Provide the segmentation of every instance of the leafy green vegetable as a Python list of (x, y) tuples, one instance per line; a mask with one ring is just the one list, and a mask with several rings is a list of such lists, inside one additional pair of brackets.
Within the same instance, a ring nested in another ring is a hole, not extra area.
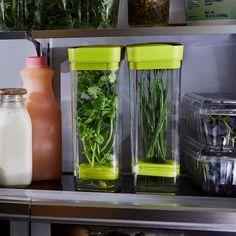
[(142, 76), (138, 84), (140, 93), (139, 95), (140, 103), (140, 129), (144, 152), (144, 155), (147, 161), (155, 162), (158, 163), (166, 161), (167, 151), (166, 142), (167, 136), (166, 132), (167, 126), (167, 119), (168, 113), (172, 106), (172, 100), (168, 102), (169, 91), (172, 79), (173, 79), (173, 70), (154, 70), (152, 71), (143, 71)]
[(0, 12), (0, 17), (9, 30), (26, 30), (39, 29), (43, 30), (46, 29), (59, 29), (82, 28), (107, 28), (115, 25), (117, 20), (118, 8), (119, 0), (53, 0), (55, 1), (47, 0), (2, 0), (3, 5), (1, 5)]
[(73, 25), (74, 23), (74, 28), (109, 28), (116, 25), (117, 19), (118, 14), (119, 0), (80, 0), (79, 3), (79, 17), (73, 17), (74, 20)]
[(2, 10), (3, 20), (4, 18), (4, 23), (9, 30), (29, 30), (35, 22), (36, 21), (36, 17), (37, 7), (38, 1), (33, 0), (21, 1), (3, 0)]
[(114, 159), (113, 152), (113, 148), (115, 144), (114, 132), (116, 112), (117, 111), (118, 99), (116, 93), (116, 76), (115, 72), (111, 72), (105, 73), (101, 71), (83, 71), (78, 74), (78, 89), (77, 106), (78, 128), (82, 145), (82, 153), (86, 158), (90, 166), (93, 167), (96, 165), (112, 166)]

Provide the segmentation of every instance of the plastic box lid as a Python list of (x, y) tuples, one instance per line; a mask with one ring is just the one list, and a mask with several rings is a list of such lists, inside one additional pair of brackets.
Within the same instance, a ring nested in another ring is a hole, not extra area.
[(121, 60), (121, 51), (122, 47), (120, 46), (84, 46), (80, 47), (74, 48), (69, 48), (68, 50), (68, 54), (70, 65), (70, 69), (74, 71), (75, 70), (118, 70), (119, 68), (119, 64)]
[(182, 44), (178, 43), (160, 43), (156, 44), (142, 44), (128, 45), (126, 49), (128, 61), (129, 63), (129, 68), (132, 70), (155, 69), (177, 69), (181, 67), (181, 62), (183, 58), (184, 47)]
[(185, 136), (182, 140), (181, 142), (182, 142), (181, 146), (184, 152), (191, 153), (192, 155), (191, 157), (195, 159), (208, 161), (207, 160), (207, 158), (217, 157), (216, 158), (226, 157), (231, 159), (232, 158), (236, 160), (236, 148), (234, 148), (220, 149), (220, 147), (207, 145), (208, 144), (202, 144), (196, 140), (189, 136)]
[(196, 109), (198, 109), (200, 114), (222, 115), (235, 115), (236, 117), (236, 95), (234, 94), (219, 94), (213, 93), (215, 94), (205, 93), (189, 93), (185, 95), (183, 99), (183, 103), (189, 104), (191, 106)]

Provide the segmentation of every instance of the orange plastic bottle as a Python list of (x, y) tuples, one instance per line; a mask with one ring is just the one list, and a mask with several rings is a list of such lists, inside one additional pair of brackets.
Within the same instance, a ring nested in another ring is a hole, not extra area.
[(33, 174), (32, 179), (33, 181), (54, 180), (60, 179), (62, 171), (61, 132), (61, 113), (53, 92), (52, 86), (53, 70), (48, 67), (46, 57), (28, 57), (26, 60), (26, 68), (21, 71), (20, 73), (23, 80), (23, 87), (27, 89), (28, 93), (26, 103), (26, 105), (32, 121), (33, 156)]

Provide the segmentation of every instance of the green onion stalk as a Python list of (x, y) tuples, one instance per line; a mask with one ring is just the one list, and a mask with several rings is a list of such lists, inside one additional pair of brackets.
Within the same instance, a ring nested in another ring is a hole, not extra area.
[(169, 102), (168, 99), (171, 82), (173, 78), (173, 70), (160, 69), (162, 70), (144, 71), (143, 70), (142, 75), (138, 84), (140, 93), (139, 92), (140, 104), (140, 124), (141, 136), (144, 152), (144, 161), (147, 162), (160, 163), (164, 163), (167, 157), (166, 133), (167, 125), (167, 120), (168, 114), (172, 106), (172, 97)]

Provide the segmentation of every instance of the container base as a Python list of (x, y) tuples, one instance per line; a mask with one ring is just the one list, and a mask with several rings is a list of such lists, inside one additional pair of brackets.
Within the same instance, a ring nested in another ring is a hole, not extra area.
[(175, 195), (179, 190), (179, 182), (178, 177), (172, 178), (163, 177), (151, 176), (145, 176), (139, 175), (135, 177), (135, 192), (140, 192), (159, 193), (167, 193)]
[(76, 177), (75, 177), (74, 181), (75, 185), (75, 190), (80, 191), (85, 191), (104, 192), (118, 192), (119, 188), (119, 181), (117, 180), (106, 180), (88, 179), (80, 179)]

